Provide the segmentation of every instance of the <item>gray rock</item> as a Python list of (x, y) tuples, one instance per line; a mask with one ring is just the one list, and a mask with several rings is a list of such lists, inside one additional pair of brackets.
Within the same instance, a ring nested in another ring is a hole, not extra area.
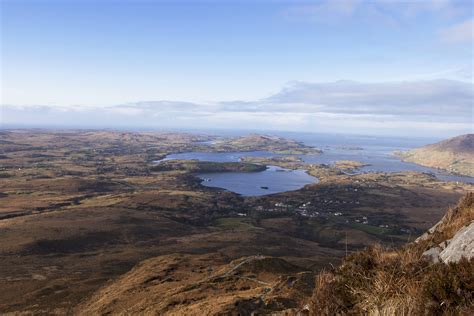
[(431, 237), (431, 236), (435, 231), (438, 226), (443, 222), (443, 219), (438, 222), (422, 235), (415, 240), (415, 244), (416, 243), (426, 240)]
[(474, 220), (471, 224), (459, 230), (451, 240), (449, 241), (447, 246), (440, 252), (439, 257), (442, 261), (446, 263), (453, 262), (457, 262), (463, 257), (469, 259), (474, 257)]
[(441, 253), (441, 248), (437, 247), (433, 247), (423, 253), (423, 256), (428, 258), (428, 259), (434, 263), (438, 263), (440, 261), (439, 257), (440, 251)]

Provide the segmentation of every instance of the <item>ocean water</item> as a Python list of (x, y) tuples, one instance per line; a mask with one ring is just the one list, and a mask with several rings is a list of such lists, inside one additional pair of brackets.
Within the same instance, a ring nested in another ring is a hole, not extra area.
[[(474, 183), (474, 178), (470, 177), (454, 175), (441, 170), (422, 166), (412, 163), (404, 162), (392, 153), (396, 151), (403, 151), (437, 141), (437, 139), (415, 138), (404, 138), (363, 136), (298, 133), (272, 133), (294, 139), (323, 150), (321, 155), (296, 155), (308, 163), (331, 164), (338, 160), (350, 160), (362, 162), (368, 164), (357, 171), (361, 173), (374, 172), (394, 172), (413, 171), (434, 174), (440, 181), (454, 181), (470, 183)], [(289, 171), (274, 169), (278, 167), (270, 167), (267, 171), (252, 173), (216, 173), (199, 175), (204, 180), (203, 185), (223, 188), (247, 196), (268, 194), (299, 189), (305, 185), (316, 182), (318, 180), (310, 176), (303, 170)], [(169, 155), (165, 159), (195, 159), (203, 161), (224, 162), (237, 162), (244, 156), (263, 157), (273, 157), (281, 155), (263, 151), (255, 151), (253, 152), (241, 152), (219, 153), (197, 152), (182, 153)]]

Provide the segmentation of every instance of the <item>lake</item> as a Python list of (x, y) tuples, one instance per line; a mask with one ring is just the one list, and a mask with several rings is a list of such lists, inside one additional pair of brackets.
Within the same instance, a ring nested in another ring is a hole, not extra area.
[[(450, 174), (444, 171), (402, 161), (399, 157), (392, 155), (396, 151), (403, 151), (429, 143), (428, 139), (388, 138), (379, 138), (367, 136), (327, 135), (291, 133), (282, 133), (278, 135), (292, 138), (323, 150), (321, 155), (295, 155), (308, 163), (331, 164), (338, 160), (350, 160), (362, 162), (370, 165), (358, 169), (357, 173), (380, 172), (393, 172), (414, 171), (434, 174), (437, 178), (443, 181), (456, 181), (470, 183), (474, 183), (474, 178)], [(291, 171), (271, 166), (266, 171), (251, 173), (233, 173), (229, 172), (223, 173), (201, 174), (200, 178), (208, 180), (202, 183), (206, 186), (223, 188), (247, 196), (255, 196), (297, 190), (310, 183), (315, 183), (317, 179), (308, 175), (304, 170), (297, 170)], [(238, 162), (243, 156), (262, 157), (274, 157), (282, 155), (264, 151), (255, 151), (253, 152), (231, 152), (227, 153), (191, 152), (168, 155), (165, 159), (180, 159), (189, 160), (194, 159), (203, 161), (222, 162)]]
[(203, 180), (202, 184), (209, 187), (214, 187), (223, 188), (236, 193), (246, 196), (258, 196), (270, 194), (297, 190), (308, 184), (315, 183), (318, 181), (315, 177), (309, 175), (303, 170), (289, 170), (274, 166), (269, 166), (266, 171), (256, 172), (235, 172), (217, 173), (199, 174), (199, 177)]

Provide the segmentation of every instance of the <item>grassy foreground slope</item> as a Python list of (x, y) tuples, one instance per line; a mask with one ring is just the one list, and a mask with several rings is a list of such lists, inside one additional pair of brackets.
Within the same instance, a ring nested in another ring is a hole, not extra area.
[(398, 153), (407, 161), (416, 163), (430, 167), (444, 169), (454, 173), (470, 176), (474, 176), (474, 134), (465, 134), (433, 144), (414, 149), (403, 153)]
[[(472, 315), (474, 311), (474, 258), (467, 259), (464, 257), (454, 262), (432, 261), (426, 251), (447, 243), (462, 229), (474, 222), (474, 196), (471, 192), (460, 202), (456, 208), (450, 209), (439, 223), (416, 241), (398, 250), (393, 250), (380, 247), (371, 247), (365, 251), (355, 253), (345, 258), (340, 266), (330, 271), (321, 272), (317, 277), (310, 311), (315, 315), (354, 314), (375, 315)], [(472, 239), (465, 240), (465, 244), (472, 244)]]

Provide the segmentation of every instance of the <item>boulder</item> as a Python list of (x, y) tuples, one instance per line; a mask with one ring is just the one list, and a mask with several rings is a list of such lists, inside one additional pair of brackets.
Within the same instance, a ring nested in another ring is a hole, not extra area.
[(440, 253), (442, 249), (439, 247), (433, 247), (423, 253), (424, 258), (425, 257), (434, 263), (438, 263), (440, 261), (439, 258)]
[(472, 221), (470, 225), (464, 227), (458, 231), (455, 235), (449, 242), (447, 246), (439, 253), (439, 257), (443, 262), (448, 263), (453, 262), (457, 262), (463, 257), (469, 259), (474, 257), (474, 221)]

